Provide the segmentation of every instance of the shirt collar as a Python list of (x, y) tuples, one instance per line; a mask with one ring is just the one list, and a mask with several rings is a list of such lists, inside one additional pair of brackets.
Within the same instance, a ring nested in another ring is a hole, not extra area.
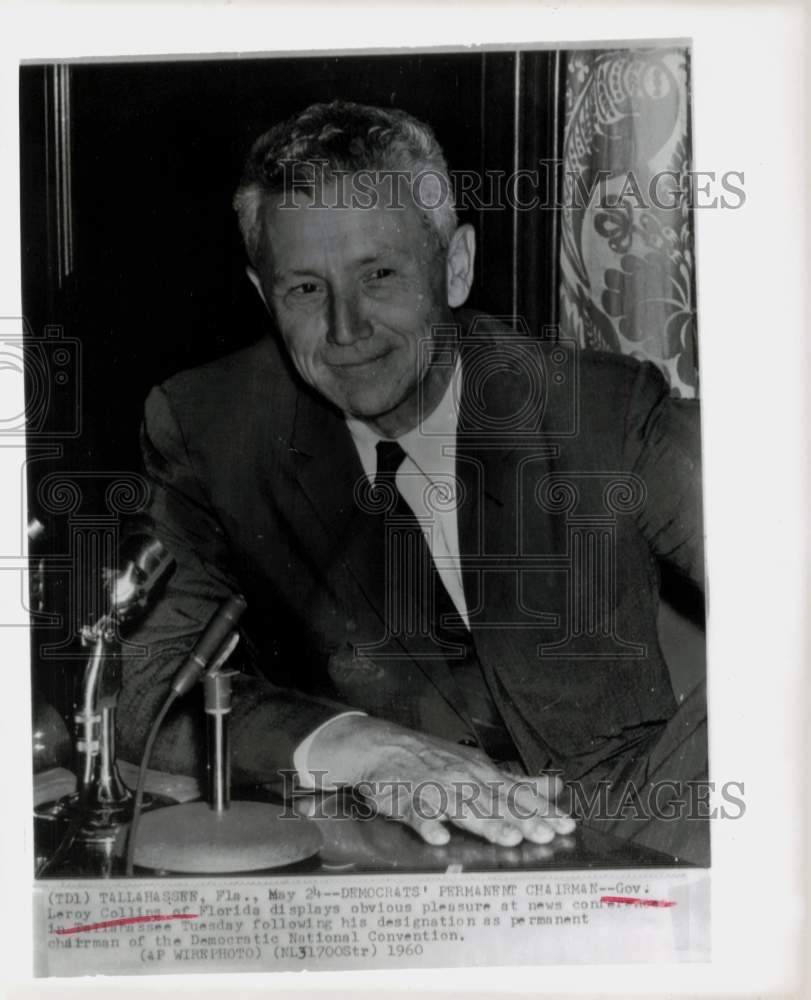
[[(442, 476), (453, 471), (454, 460), (453, 449), (448, 449), (446, 445), (454, 443), (458, 422), (462, 375), (461, 362), (458, 357), (453, 374), (438, 405), (420, 424), (397, 439), (406, 454), (427, 478), (433, 481), (435, 476)], [(346, 422), (358, 452), (367, 477), (373, 481), (376, 469), (376, 444), (384, 438), (365, 423), (346, 414)]]

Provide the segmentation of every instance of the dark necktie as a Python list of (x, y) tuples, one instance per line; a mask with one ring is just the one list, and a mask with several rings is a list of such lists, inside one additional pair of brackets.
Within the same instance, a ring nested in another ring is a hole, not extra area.
[(373, 489), (377, 491), (380, 507), (385, 510), (386, 557), (384, 586), (388, 587), (389, 627), (405, 636), (417, 629), (434, 640), (437, 656), (446, 660), (475, 727), (478, 743), (496, 760), (516, 760), (518, 755), (495, 705), (481, 671), (473, 640), (441, 579), (419, 521), (397, 486), (396, 475), (407, 454), (396, 440), (383, 440), (377, 443), (377, 467)]
[(383, 440), (377, 443), (377, 466), (374, 487), (386, 512), (386, 543), (387, 585), (391, 588), (389, 604), (394, 620), (390, 624), (407, 632), (416, 629), (436, 640), (438, 653), (447, 659), (464, 658), (470, 641), (469, 635), (449, 594), (443, 583), (418, 520), (397, 486), (396, 475), (407, 454), (396, 440)]

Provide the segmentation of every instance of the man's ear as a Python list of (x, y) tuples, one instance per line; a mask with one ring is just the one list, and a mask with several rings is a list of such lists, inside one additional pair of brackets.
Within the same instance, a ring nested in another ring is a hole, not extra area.
[(246, 265), (246, 274), (250, 281), (254, 286), (263, 302), (266, 308), (269, 308), (261, 283), (258, 273), (251, 265)]
[(457, 308), (464, 304), (468, 296), (473, 280), (476, 242), (474, 228), (469, 224), (465, 224), (458, 227), (451, 238), (448, 248), (446, 262), (448, 305), (452, 308)]

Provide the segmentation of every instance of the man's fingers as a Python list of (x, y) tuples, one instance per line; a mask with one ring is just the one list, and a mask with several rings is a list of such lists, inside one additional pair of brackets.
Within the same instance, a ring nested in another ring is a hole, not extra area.
[(559, 815), (561, 816), (550, 817), (547, 821), (557, 834), (563, 835), (567, 835), (573, 832), (576, 827), (576, 821), (573, 817), (566, 815)]
[(525, 800), (519, 809), (516, 800), (516, 785), (501, 776), (496, 780), (482, 785), (472, 782), (465, 786), (457, 785), (456, 793), (449, 796), (445, 815), (450, 822), (495, 844), (503, 846), (515, 846), (525, 838), (537, 844), (546, 844), (554, 838), (555, 830), (537, 815), (548, 810), (547, 803), (540, 810), (533, 796), (525, 791)]
[(504, 820), (489, 818), (481, 818), (471, 815), (460, 814), (449, 816), (450, 822), (461, 829), (468, 831), (494, 844), (502, 846), (517, 846), (523, 839), (523, 834), (516, 824)]
[(420, 835), (425, 842), (433, 846), (442, 846), (448, 843), (450, 839), (450, 833), (444, 824), (438, 820), (430, 819), (423, 819), (413, 814), (411, 819), (406, 822)]
[[(569, 835), (575, 828), (576, 824), (574, 819), (567, 815), (548, 799), (519, 782), (514, 785), (508, 793), (506, 806), (508, 813), (521, 821), (528, 837), (538, 842), (547, 842), (543, 832), (548, 829), (554, 834)], [(539, 837), (535, 835), (535, 831), (540, 831)]]
[[(495, 788), (482, 785), (472, 779), (447, 785), (431, 782), (423, 782), (415, 791), (410, 803), (409, 816), (403, 817), (428, 843), (439, 844), (446, 843), (451, 836), (445, 824), (450, 823), (500, 846), (516, 846), (524, 838), (521, 829), (505, 815), (499, 804), (499, 796)], [(550, 830), (549, 839), (554, 836)]]
[(510, 814), (526, 820), (531, 824), (533, 820), (541, 821), (558, 834), (565, 835), (571, 833), (576, 828), (576, 821), (561, 809), (555, 805), (553, 799), (559, 792), (563, 784), (556, 775), (543, 775), (531, 778), (511, 775), (513, 783), (507, 790), (507, 808)]
[(421, 763), (446, 772), (440, 776), (429, 772), (419, 782), (403, 781), (364, 782), (363, 795), (374, 802), (380, 813), (410, 825), (428, 844), (443, 845), (450, 839), (449, 823), (497, 845), (508, 847), (516, 846), (523, 840), (539, 845), (549, 844), (556, 835), (567, 835), (575, 829), (575, 821), (555, 805), (545, 793), (557, 793), (559, 782), (556, 776), (520, 777), (500, 772), (487, 762), (467, 762), (461, 767), (459, 758), (438, 752), (421, 759)]
[(432, 797), (424, 794), (419, 794), (413, 798), (407, 798), (402, 795), (381, 794), (369, 787), (364, 790), (365, 799), (374, 804), (377, 813), (408, 825), (428, 844), (434, 846), (443, 846), (450, 841), (450, 833), (442, 821), (443, 817), (437, 801), (431, 801)]
[(575, 821), (568, 817), (545, 816), (544, 818), (536, 818), (523, 822), (522, 827), (527, 838), (537, 843), (546, 843), (555, 835), (565, 835), (571, 833), (575, 828)]

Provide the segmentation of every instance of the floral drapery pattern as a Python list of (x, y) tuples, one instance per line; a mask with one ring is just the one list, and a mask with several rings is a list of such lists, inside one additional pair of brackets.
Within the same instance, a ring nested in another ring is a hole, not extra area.
[(694, 397), (698, 391), (693, 236), (690, 208), (689, 55), (686, 49), (571, 51), (567, 57), (561, 227), (561, 261), (560, 322), (562, 334), (594, 349), (618, 351), (654, 361), (664, 373), (675, 396)]

